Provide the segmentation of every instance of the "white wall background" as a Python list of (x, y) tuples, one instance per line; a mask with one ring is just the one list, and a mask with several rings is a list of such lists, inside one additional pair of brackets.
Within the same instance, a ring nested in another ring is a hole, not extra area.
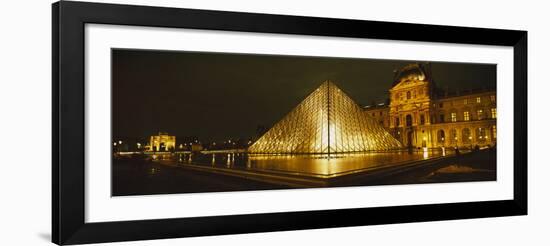
[[(550, 37), (550, 30), (546, 23), (549, 6), (543, 1), (482, 1), (476, 0), (446, 1), (428, 0), (360, 1), (342, 0), (336, 1), (292, 0), (265, 1), (243, 0), (203, 0), (181, 1), (176, 0), (152, 1), (138, 0), (116, 1), (109, 1), (114, 2), (172, 6), (192, 8), (360, 19), (529, 30), (529, 216), (436, 222), (283, 232), (117, 243), (112, 245), (260, 245), (292, 245), (301, 244), (330, 245), (355, 244), (394, 245), (402, 244), (415, 245), (506, 245), (511, 244), (548, 245), (550, 241), (547, 234), (550, 226), (550, 179), (546, 177), (550, 172), (550, 165), (544, 155), (550, 137), (544, 127), (549, 119), (546, 107), (549, 103), (545, 98), (550, 82), (547, 77)], [(51, 0), (5, 1), (0, 8), (0, 123), (0, 196), (0, 245), (48, 245), (50, 240), (50, 206), (51, 72)], [(32, 146), (33, 152), (26, 151)]]

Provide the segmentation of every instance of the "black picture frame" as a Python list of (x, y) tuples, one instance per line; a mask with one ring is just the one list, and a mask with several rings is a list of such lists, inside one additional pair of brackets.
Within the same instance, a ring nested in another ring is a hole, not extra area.
[[(523, 215), (527, 215), (527, 31), (505, 30), (386, 22), (262, 14), (109, 4), (63, 1), (52, 4), (52, 168), (52, 242), (59, 244), (74, 244), (153, 239), (277, 231), (354, 226), (476, 218)], [(182, 28), (322, 36), (469, 44), (495, 45), (513, 47), (514, 65), (514, 199), (508, 200), (365, 208), (219, 216), (92, 223), (85, 223), (84, 205), (85, 189), (85, 138), (84, 30), (86, 23), (94, 23), (139, 26)]]

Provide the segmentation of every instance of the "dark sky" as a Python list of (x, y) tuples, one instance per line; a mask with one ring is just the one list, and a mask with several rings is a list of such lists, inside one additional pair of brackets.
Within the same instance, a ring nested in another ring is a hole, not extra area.
[[(159, 131), (163, 131), (178, 136), (195, 136), (204, 141), (213, 141), (231, 138), (248, 138), (254, 135), (259, 124), (269, 128), (280, 119), (324, 81), (331, 80), (359, 104), (364, 105), (370, 104), (374, 101), (383, 102), (388, 96), (388, 90), (392, 84), (393, 70), (415, 61), (408, 61), (290, 56), (252, 55), (218, 53), (129, 50), (113, 49), (112, 54), (112, 64), (113, 136), (136, 138), (146, 137)], [(495, 87), (496, 81), (496, 66), (483, 64), (447, 63), (432, 63), (433, 77), (439, 87), (455, 90)]]

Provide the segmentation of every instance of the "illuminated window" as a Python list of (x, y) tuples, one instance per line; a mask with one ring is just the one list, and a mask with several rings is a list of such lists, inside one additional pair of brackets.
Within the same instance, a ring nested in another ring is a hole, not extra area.
[(477, 141), (480, 142), (484, 142), (487, 138), (487, 137), (486, 133), (485, 128), (478, 128), (477, 131)]
[(445, 132), (443, 130), (439, 130), (437, 133), (438, 138), (437, 141), (438, 143), (443, 144), (445, 141)]
[(451, 122), (456, 122), (457, 118), (456, 120), (456, 113), (454, 112), (452, 113), (451, 114)]
[(483, 110), (482, 109), (478, 109), (477, 112), (477, 118), (478, 120), (482, 120), (483, 118)]
[(476, 100), (477, 103), (481, 103), (481, 98), (479, 97), (477, 97)]
[(493, 139), (496, 139), (497, 135), (496, 129), (496, 125), (493, 125), (492, 128), (492, 133)]
[(468, 103), (468, 99), (464, 99), (464, 105), (467, 105)]
[(470, 120), (470, 116), (469, 111), (464, 111), (464, 116), (463, 114), (464, 118), (464, 121), (469, 121)]
[(462, 142), (466, 144), (467, 144), (471, 143), (471, 139), (472, 139), (471, 135), (470, 130), (469, 128), (464, 128), (462, 131)]
[(450, 140), (452, 144), (456, 144), (458, 140), (457, 130), (455, 129), (451, 129), (450, 134)]
[(496, 96), (495, 95), (491, 95), (490, 98), (491, 102), (495, 102), (496, 100)]
[(497, 113), (496, 108), (491, 108), (491, 117), (492, 119), (496, 119), (497, 117)]

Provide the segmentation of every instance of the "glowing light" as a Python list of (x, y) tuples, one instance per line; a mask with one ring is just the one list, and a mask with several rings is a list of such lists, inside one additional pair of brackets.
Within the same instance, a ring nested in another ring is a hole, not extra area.
[(117, 144), (118, 143), (114, 142), (113, 145), (116, 146)]
[(118, 144), (122, 144), (122, 140), (121, 142), (119, 139)]
[(423, 158), (426, 159), (429, 157), (428, 154), (428, 149), (429, 148), (425, 147), (423, 149)]
[(250, 153), (331, 153), (340, 153), (375, 150), (385, 150), (401, 148), (401, 144), (386, 131), (375, 119), (365, 116), (364, 110), (342, 91), (338, 92), (338, 88), (333, 83), (326, 81), (277, 123), (259, 139), (248, 148)]

